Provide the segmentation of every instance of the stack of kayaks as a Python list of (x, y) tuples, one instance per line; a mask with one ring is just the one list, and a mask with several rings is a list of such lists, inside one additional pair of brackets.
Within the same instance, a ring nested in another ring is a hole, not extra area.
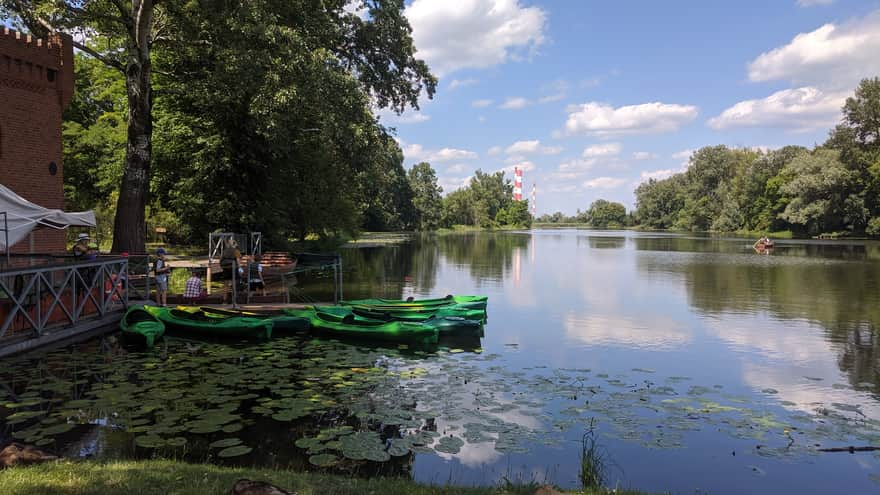
[(412, 298), (405, 300), (368, 299), (341, 301), (340, 304), (344, 306), (366, 306), (378, 309), (434, 309), (444, 307), (454, 307), (460, 309), (474, 309), (486, 311), (488, 296), (473, 296), (465, 295), (461, 296), (449, 295), (443, 298), (428, 299), (416, 300)]
[(319, 335), (378, 340), (418, 341), (425, 343), (435, 343), (438, 336), (473, 337), (482, 338), (486, 312), (487, 298), (483, 296), (448, 296), (444, 298), (423, 300), (407, 300), (368, 299), (345, 301), (339, 306), (319, 306), (298, 310), (284, 310), (290, 315), (310, 319), (313, 331)]
[(438, 329), (419, 323), (390, 320), (377, 320), (366, 318), (360, 318), (351, 313), (350, 309), (335, 306), (332, 311), (320, 310), (314, 307), (300, 310), (289, 309), (285, 312), (294, 316), (310, 318), (312, 332), (319, 336), (344, 339), (383, 341), (388, 341), (417, 344), (436, 344), (438, 337)]
[(366, 299), (345, 301), (340, 306), (323, 306), (267, 312), (201, 307), (184, 307), (170, 308), (151, 306), (132, 306), (120, 324), (126, 337), (140, 339), (149, 347), (166, 328), (207, 335), (244, 337), (251, 336), (270, 338), (273, 331), (310, 331), (316, 335), (336, 338), (422, 344), (437, 344), (439, 336), (448, 337), (481, 338), (486, 317), (487, 298), (483, 296), (450, 296), (444, 298), (417, 300)]
[(223, 337), (258, 337), (266, 339), (270, 339), (273, 329), (273, 322), (269, 319), (246, 316), (233, 316), (210, 314), (200, 310), (194, 310), (149, 306), (143, 308), (152, 314), (168, 328), (186, 332)]
[(190, 307), (180, 307), (178, 308), (193, 312), (197, 310), (216, 318), (227, 317), (244, 317), (264, 319), (271, 321), (273, 325), (273, 332), (305, 332), (309, 330), (311, 325), (309, 318), (291, 315), (283, 311), (274, 311), (262, 312), (258, 311), (236, 310), (208, 307), (202, 307), (198, 308)]
[(140, 305), (134, 305), (129, 308), (120, 321), (120, 327), (123, 339), (127, 342), (136, 345), (140, 345), (148, 348), (152, 348), (156, 340), (164, 334), (165, 330), (165, 325), (155, 316)]

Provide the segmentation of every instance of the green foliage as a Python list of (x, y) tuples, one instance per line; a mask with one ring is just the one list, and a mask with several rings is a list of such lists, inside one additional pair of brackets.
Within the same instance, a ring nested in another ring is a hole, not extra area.
[(661, 181), (650, 180), (636, 188), (636, 219), (643, 227), (722, 231), (777, 231), (790, 230), (798, 234), (815, 234), (837, 231), (860, 233), (870, 230), (869, 219), (880, 217), (880, 85), (880, 78), (864, 79), (843, 108), (843, 120), (830, 134), (828, 141), (823, 146), (811, 151), (799, 146), (789, 146), (765, 153), (717, 146), (700, 149), (692, 157), (687, 171)]
[(503, 225), (516, 225), (525, 226), (527, 214), (529, 218), (528, 223), (530, 227), (531, 220), (526, 201), (520, 206), (511, 206), (515, 202), (512, 198), (513, 187), (510, 181), (505, 179), (503, 171), (492, 173), (485, 173), (478, 169), (468, 185), (447, 195), (443, 200), (441, 222), (442, 226), (450, 228), (456, 225), (468, 225), (483, 228), (492, 228)]
[(413, 193), (413, 205), (417, 214), (416, 224), (419, 230), (435, 230), (440, 226), (442, 215), (442, 189), (437, 183), (437, 178), (434, 170), (427, 162), (421, 162), (413, 167), (408, 173), (409, 185)]
[(868, 225), (866, 229), (866, 234), (872, 236), (876, 237), (880, 237), (880, 217), (875, 217), (869, 220)]
[(524, 228), (531, 228), (532, 217), (528, 209), (528, 203), (525, 199), (521, 201), (512, 201), (507, 207), (500, 210), (496, 216), (496, 223), (500, 225), (507, 225)]
[(586, 213), (586, 220), (592, 227), (603, 228), (612, 227), (617, 228), (622, 227), (626, 224), (627, 218), (626, 208), (623, 204), (602, 199), (598, 199), (592, 203)]
[[(149, 179), (147, 205), (152, 216), (162, 212), (162, 223), (190, 226), (174, 233), (194, 243), (215, 229), (235, 231), (262, 230), (279, 242), (313, 233), (323, 238), (360, 229), (393, 230), (412, 228), (418, 219), (400, 148), (374, 115), (372, 108), (389, 108), (400, 113), (407, 107), (418, 108), (419, 95), (433, 96), (437, 81), (423, 61), (417, 59), (403, 0), (360, 0), (370, 14), (364, 19), (346, 10), (348, 0), (228, 2), (209, 0), (201, 2), (158, 2), (152, 12), (155, 31), (149, 58), (155, 71), (147, 83), (151, 113), (137, 135), (152, 143), (152, 158), (143, 169)], [(117, 198), (123, 170), (131, 88), (122, 71), (132, 47), (123, 8), (104, 0), (81, 2), (0, 2), (0, 14), (42, 36), (46, 19), (58, 29), (89, 33), (89, 53), (101, 61), (77, 54), (77, 96), (66, 115), (65, 136), (66, 189), (70, 205), (107, 210), (112, 215), (116, 205), (107, 205), (108, 198)]]
[(819, 149), (813, 152), (798, 155), (782, 172), (788, 179), (780, 189), (781, 193), (790, 199), (780, 217), (794, 225), (802, 226), (809, 234), (815, 234), (845, 229), (863, 228), (866, 222), (867, 212), (860, 197), (850, 193), (856, 181), (856, 174), (845, 167), (839, 160), (839, 152), (825, 149)]

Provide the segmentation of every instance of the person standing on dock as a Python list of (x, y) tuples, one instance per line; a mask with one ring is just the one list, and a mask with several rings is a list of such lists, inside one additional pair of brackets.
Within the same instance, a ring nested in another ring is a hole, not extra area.
[(156, 301), (158, 305), (163, 307), (167, 304), (168, 274), (171, 269), (167, 264), (165, 256), (167, 251), (163, 248), (159, 248), (157, 251), (157, 259), (154, 264), (155, 279), (156, 285)]

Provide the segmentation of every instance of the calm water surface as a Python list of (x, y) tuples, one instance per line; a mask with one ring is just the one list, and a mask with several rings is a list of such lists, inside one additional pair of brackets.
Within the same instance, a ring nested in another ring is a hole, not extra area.
[[(880, 445), (880, 391), (877, 326), (880, 321), (880, 244), (859, 242), (778, 241), (772, 254), (755, 253), (749, 240), (646, 233), (576, 230), (541, 230), (528, 232), (483, 233), (425, 237), (376, 237), (344, 250), (345, 297), (429, 297), (452, 293), (489, 295), (488, 319), (483, 340), (447, 341), (439, 352), (373, 348), (280, 336), (268, 344), (224, 345), (171, 342), (154, 353), (109, 354), (103, 341), (30, 358), (40, 380), (15, 379), (18, 362), (0, 366), (0, 380), (22, 400), (74, 388), (74, 395), (57, 401), (54, 421), (87, 423), (52, 440), (33, 425), (34, 436), (68, 455), (116, 457), (154, 455), (132, 435), (185, 435), (186, 449), (175, 453), (191, 460), (306, 468), (309, 457), (294, 441), (333, 424), (379, 432), (388, 449), (391, 439), (431, 429), (450, 443), (419, 449), (368, 469), (337, 465), (340, 472), (410, 476), (422, 482), (493, 485), (505, 478), (578, 487), (580, 440), (592, 423), (608, 465), (608, 484), (658, 492), (727, 494), (750, 493), (880, 493), (880, 454), (818, 453), (820, 447)], [(204, 418), (205, 407), (255, 452), (230, 462), (210, 456), (207, 444), (225, 437)], [(166, 418), (161, 408), (203, 393), (209, 404), (193, 399), (191, 410)], [(321, 383), (332, 370), (336, 384), (310, 399), (301, 384)], [(366, 385), (355, 383), (370, 368), (391, 371)], [(31, 423), (4, 426), (4, 436)], [(364, 385), (348, 396), (333, 391)], [(307, 401), (328, 407), (318, 414)], [(90, 389), (103, 398), (96, 409)], [(244, 376), (239, 370), (273, 370)], [(159, 397), (155, 407), (141, 402)]]
[[(824, 426), (827, 416), (845, 415), (857, 422), (880, 420), (877, 327), (880, 322), (880, 243), (866, 242), (780, 241), (770, 255), (757, 254), (746, 239), (698, 237), (668, 234), (578, 230), (547, 230), (517, 233), (455, 235), (346, 252), (347, 267), (354, 270), (345, 295), (365, 296), (377, 290), (369, 285), (380, 279), (386, 296), (435, 296), (450, 293), (487, 294), (490, 301), (483, 349), (500, 355), (505, 368), (590, 368), (590, 383), (618, 379), (634, 390), (648, 380), (657, 385), (672, 379), (713, 390), (701, 396), (731, 398), (739, 405), (771, 414), (783, 425), (795, 424), (790, 417)], [(724, 419), (686, 432), (673, 446), (657, 448), (614, 429), (614, 415), (600, 412), (579, 415), (574, 426), (566, 425), (569, 442), (549, 448), (534, 445), (529, 453), (504, 455), (483, 444), (466, 445), (457, 457), (418, 456), (414, 466), (415, 479), (487, 483), (508, 475), (549, 479), (563, 486), (577, 486), (579, 434), (587, 428), (586, 418), (596, 418), (608, 459), (612, 462), (611, 479), (635, 488), (690, 493), (697, 489), (715, 493), (880, 493), (880, 458), (871, 454), (797, 452), (766, 455), (758, 446), (786, 447), (789, 434), (799, 446), (829, 446), (880, 444), (880, 436), (809, 438), (771, 424), (764, 435), (723, 434)]]

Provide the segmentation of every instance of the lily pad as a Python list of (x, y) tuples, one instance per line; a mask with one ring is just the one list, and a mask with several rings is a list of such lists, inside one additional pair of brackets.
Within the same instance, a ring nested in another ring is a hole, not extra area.
[(338, 461), (338, 457), (332, 454), (322, 453), (324, 454), (320, 454), (309, 456), (309, 462), (313, 465), (320, 467), (329, 467), (335, 465)]
[(235, 457), (243, 455), (250, 453), (253, 449), (250, 447), (243, 445), (236, 445), (238, 446), (229, 447), (222, 450), (218, 453), (218, 457), (224, 458)]
[(213, 442), (208, 446), (211, 448), (222, 448), (231, 447), (242, 443), (241, 439), (237, 438), (227, 438)]

